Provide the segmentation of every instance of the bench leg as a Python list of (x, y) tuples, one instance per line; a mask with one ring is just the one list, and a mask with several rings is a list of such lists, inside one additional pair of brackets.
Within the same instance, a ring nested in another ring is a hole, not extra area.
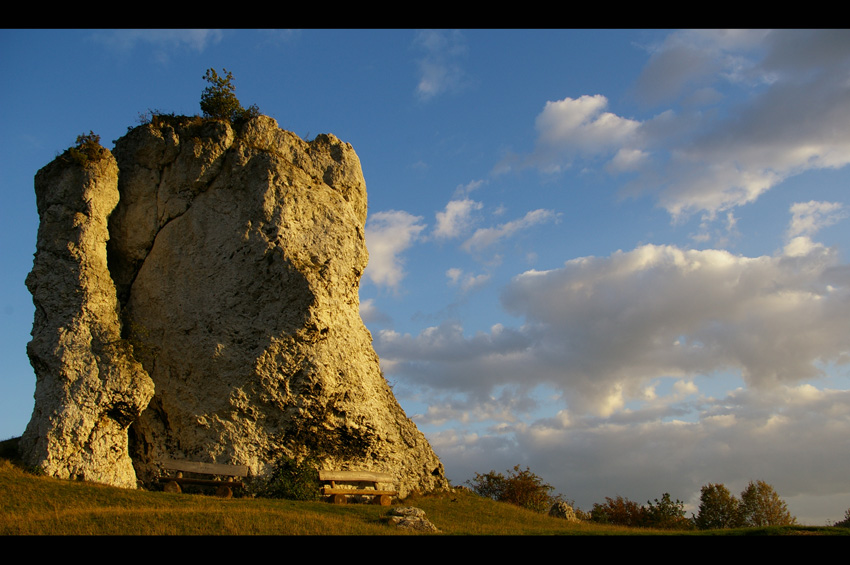
[(330, 499), (329, 501), (334, 504), (346, 504), (347, 502), (347, 497), (346, 495), (338, 494), (333, 494), (335, 495), (330, 495)]
[(384, 506), (391, 506), (391, 497), (388, 495), (379, 495), (374, 497), (373, 498), (373, 504)]

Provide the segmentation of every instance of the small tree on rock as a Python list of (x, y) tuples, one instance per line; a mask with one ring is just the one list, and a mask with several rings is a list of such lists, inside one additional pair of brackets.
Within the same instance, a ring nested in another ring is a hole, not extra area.
[(200, 104), (201, 109), (204, 116), (228, 121), (232, 123), (259, 115), (259, 110), (254, 104), (247, 109), (243, 108), (235, 95), (235, 90), (232, 73), (223, 68), (224, 76), (219, 76), (214, 68), (209, 68), (203, 78), (210, 84), (203, 91)]
[(82, 134), (77, 137), (75, 146), (70, 148), (67, 153), (75, 162), (84, 167), (91, 162), (95, 162), (104, 157), (110, 152), (100, 145), (100, 136), (91, 131), (87, 134)]

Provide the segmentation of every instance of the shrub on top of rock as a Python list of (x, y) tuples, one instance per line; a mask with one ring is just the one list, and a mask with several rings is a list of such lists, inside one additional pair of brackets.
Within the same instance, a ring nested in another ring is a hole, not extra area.
[(203, 78), (210, 84), (203, 91), (200, 104), (201, 110), (204, 116), (228, 121), (234, 123), (256, 117), (260, 113), (257, 105), (251, 105), (248, 109), (243, 108), (236, 96), (232, 73), (223, 68), (224, 76), (219, 76), (214, 68), (209, 68)]

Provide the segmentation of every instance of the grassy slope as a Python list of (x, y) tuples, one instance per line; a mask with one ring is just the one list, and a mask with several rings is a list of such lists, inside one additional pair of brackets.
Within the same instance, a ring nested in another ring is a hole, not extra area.
[[(96, 534), (153, 535), (410, 535), (386, 523), (387, 507), (355, 504), (337, 506), (321, 502), (300, 502), (260, 499), (238, 499), (224, 500), (209, 496), (127, 490), (88, 483), (67, 481), (31, 475), (4, 459), (0, 459), (0, 535), (31, 534), (85, 535)], [(428, 517), (444, 534), (465, 535), (610, 535), (661, 534), (665, 532), (589, 524), (573, 524), (506, 504), (493, 502), (464, 491), (434, 496), (412, 497), (402, 503), (422, 508)], [(792, 528), (768, 528), (722, 532), (726, 534), (850, 534), (850, 528), (796, 527)]]

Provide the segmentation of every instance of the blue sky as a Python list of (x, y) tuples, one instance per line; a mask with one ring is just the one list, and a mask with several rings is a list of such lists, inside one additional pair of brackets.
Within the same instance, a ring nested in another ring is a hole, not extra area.
[(847, 245), (850, 240), (850, 31), (577, 30), (2, 30), (0, 34), (0, 70), (6, 79), (0, 102), (5, 134), (0, 141), (3, 192), (1, 293), (3, 378), (0, 382), (0, 437), (20, 435), (33, 407), (34, 375), (25, 353), (34, 310), (24, 280), (31, 267), (38, 222), (32, 183), (35, 172), (90, 129), (109, 147), (149, 109), (196, 115), (207, 67), (234, 72), (237, 96), (304, 138), (328, 131), (353, 145), (361, 160), (370, 198), (366, 234), (371, 261), (361, 284), (361, 311), (396, 397), (431, 442), (456, 485), (481, 472), (527, 466), (584, 509), (617, 494), (642, 503), (668, 492), (696, 511), (700, 485), (723, 482), (735, 493), (757, 478), (772, 484), (803, 523), (820, 524), (841, 519), (850, 500), (850, 269)]

